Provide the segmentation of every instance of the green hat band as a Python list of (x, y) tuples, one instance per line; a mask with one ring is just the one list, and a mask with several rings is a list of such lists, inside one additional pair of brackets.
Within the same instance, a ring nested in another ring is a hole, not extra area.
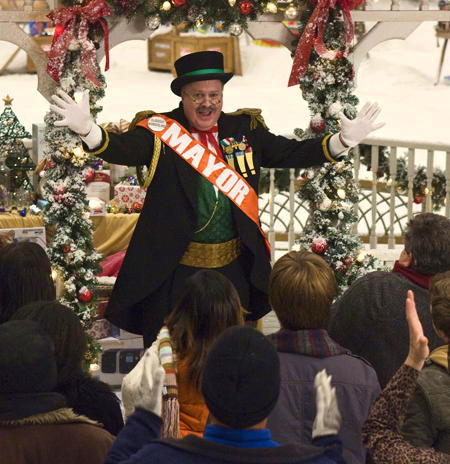
[(199, 70), (193, 71), (183, 74), (182, 77), (186, 76), (195, 75), (209, 74), (216, 73), (224, 73), (224, 70), (222, 69), (203, 69)]

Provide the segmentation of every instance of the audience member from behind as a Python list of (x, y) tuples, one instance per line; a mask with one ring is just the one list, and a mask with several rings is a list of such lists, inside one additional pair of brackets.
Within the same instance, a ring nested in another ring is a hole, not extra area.
[(10, 244), (0, 248), (0, 323), (8, 320), (17, 308), (34, 301), (43, 300), (54, 300), (56, 296), (55, 286), (51, 276), (51, 267), (49, 259), (44, 249), (36, 243), (28, 242), (19, 242)]
[(417, 387), (410, 403), (401, 429), (404, 437), (415, 446), (424, 447), (431, 447), (450, 455), (450, 376), (449, 363), (450, 323), (450, 272), (438, 274), (432, 279), (430, 291), (432, 318), (436, 332), (445, 344), (434, 350), (430, 355), (425, 364), (425, 368), (421, 371), (417, 380)]
[(340, 416), (334, 389), (330, 385), (330, 378), (322, 371), (316, 379), (317, 389), (316, 399), (318, 412), (313, 429), (314, 445), (280, 445), (271, 439), (270, 431), (266, 427), (267, 418), (277, 401), (280, 385), (280, 368), (277, 353), (271, 344), (260, 332), (248, 327), (231, 327), (222, 333), (209, 351), (205, 362), (201, 384), (202, 391), (210, 414), (210, 421), (203, 438), (192, 435), (179, 439), (164, 439), (156, 441), (161, 427), (161, 394), (164, 372), (155, 358), (149, 367), (154, 375), (142, 379), (131, 394), (136, 398), (136, 411), (129, 419), (110, 451), (105, 464), (131, 463), (140, 464), (177, 463), (181, 464), (274, 463), (343, 463), (340, 441), (337, 436), (340, 424)]
[(340, 431), (346, 463), (365, 463), (366, 453), (362, 443), (361, 430), (372, 403), (381, 391), (376, 374), (372, 367), (366, 362), (338, 344), (328, 335), (327, 326), (332, 302), (336, 295), (337, 289), (334, 272), (323, 258), (314, 253), (303, 250), (299, 252), (292, 251), (280, 258), (274, 265), (269, 282), (269, 301), (280, 322), (281, 329), (268, 337), (278, 351), (281, 367), (281, 390), (277, 404), (269, 417), (268, 424), (274, 439), (282, 443), (307, 443), (311, 441), (311, 430), (316, 413), (314, 405), (314, 376), (324, 368), (331, 375), (342, 414), (343, 426)]
[(55, 301), (51, 302), (40, 301), (26, 305), (16, 311), (10, 320), (32, 320), (38, 322), (46, 331), (54, 342), (57, 370), (57, 383), (54, 390), (65, 397), (67, 406), (73, 409), (76, 414), (84, 415), (102, 424), (112, 435), (117, 435), (123, 425), (123, 420), (119, 401), (108, 385), (90, 376), (84, 363), (87, 346), (86, 336), (78, 316), (69, 308)]
[(411, 219), (407, 226), (404, 239), (405, 245), (399, 259), (395, 264), (392, 272), (372, 272), (355, 281), (334, 306), (332, 319), (329, 326), (329, 332), (332, 338), (352, 351), (368, 360), (376, 370), (381, 386), (384, 387), (402, 363), (407, 354), (408, 329), (402, 310), (407, 291), (412, 290), (415, 294), (418, 314), (432, 350), (440, 345), (439, 337), (434, 333), (429, 306), (429, 284), (433, 275), (450, 270), (450, 219), (433, 213), (422, 213)]
[(137, 365), (124, 379), (122, 396), (127, 417), (134, 411), (133, 399), (128, 396), (128, 384), (140, 384), (142, 376), (152, 375), (148, 367), (156, 361), (164, 368), (166, 373), (164, 383), (165, 389), (163, 415), (163, 437), (179, 438), (191, 433), (202, 437), (208, 417), (208, 411), (201, 393), (201, 375), (206, 355), (218, 335), (230, 326), (243, 324), (244, 318), (239, 296), (232, 283), (220, 273), (210, 270), (203, 270), (196, 273), (185, 281), (185, 289), (175, 308), (168, 317), (156, 340)]
[(409, 402), (417, 386), (417, 379), (424, 364), (429, 354), (428, 341), (425, 335), (417, 313), (413, 292), (409, 290), (406, 299), (406, 317), (409, 330), (409, 350), (405, 361), (392, 378), (372, 407), (370, 414), (363, 429), (364, 442), (375, 464), (449, 464), (450, 456), (430, 448), (417, 447), (406, 441), (400, 433), (399, 428)]
[(35, 321), (11, 321), (0, 324), (0, 462), (7, 464), (102, 464), (113, 441), (113, 436), (86, 417), (77, 415), (65, 406), (65, 400), (63, 396), (53, 391), (57, 381), (57, 372), (54, 348), (51, 338)]

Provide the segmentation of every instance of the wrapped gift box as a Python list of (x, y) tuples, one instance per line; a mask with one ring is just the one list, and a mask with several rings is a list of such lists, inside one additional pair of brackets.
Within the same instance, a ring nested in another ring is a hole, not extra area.
[(146, 189), (142, 189), (141, 187), (134, 185), (130, 185), (119, 183), (114, 188), (114, 198), (117, 203), (122, 207), (128, 208), (132, 208), (134, 203), (139, 203), (142, 205), (144, 201), (146, 193)]
[(94, 322), (92, 326), (87, 332), (90, 336), (96, 340), (106, 338), (112, 336), (112, 326), (110, 322), (105, 319), (99, 319)]

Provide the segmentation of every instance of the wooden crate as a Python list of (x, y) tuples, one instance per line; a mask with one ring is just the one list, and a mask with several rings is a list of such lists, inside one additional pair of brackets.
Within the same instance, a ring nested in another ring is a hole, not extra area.
[(157, 36), (152, 39), (148, 39), (148, 70), (166, 70), (171, 71), (175, 76), (175, 72), (173, 63), (179, 58), (187, 54), (199, 51), (220, 51), (224, 56), (224, 72), (232, 72), (237, 75), (242, 75), (242, 71), (238, 38), (234, 37), (210, 37), (180, 36), (179, 31), (174, 27), (171, 32)]
[[(49, 52), (53, 37), (52, 35), (47, 35), (49, 36), (37, 36), (31, 38), (47, 53)], [(31, 56), (27, 55), (26, 70), (29, 73), (35, 73), (36, 69), (34, 63), (30, 57)]]

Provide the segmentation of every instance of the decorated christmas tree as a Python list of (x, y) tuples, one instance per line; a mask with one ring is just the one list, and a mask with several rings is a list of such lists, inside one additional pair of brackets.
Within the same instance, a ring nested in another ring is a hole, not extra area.
[[(93, 301), (93, 292), (96, 281), (95, 275), (100, 269), (98, 264), (101, 257), (94, 249), (92, 233), (93, 227), (87, 212), (88, 208), (83, 170), (89, 164), (89, 158), (82, 148), (80, 138), (66, 127), (58, 127), (53, 123), (63, 117), (51, 111), (45, 117), (45, 145), (44, 152), (47, 160), (45, 168), (42, 172), (45, 183), (43, 188), (48, 205), (45, 211), (45, 222), (47, 226), (56, 225), (56, 230), (48, 252), (53, 265), (64, 285), (63, 303), (71, 307), (80, 318), (85, 329), (89, 329), (97, 316)], [(96, 102), (105, 95), (102, 87), (97, 85), (84, 73), (86, 69), (81, 62), (81, 48), (87, 44), (74, 41), (66, 55), (59, 79), (61, 89), (73, 97), (85, 90), (90, 90), (91, 113), (95, 116), (101, 109)], [(95, 362), (99, 349), (99, 345), (90, 340), (90, 363)], [(90, 70), (95, 72), (95, 82), (104, 84), (98, 65)]]
[(5, 103), (5, 107), (3, 112), (0, 116), (0, 169), (4, 183), (1, 194), (1, 199), (3, 203), (2, 207), (9, 206), (13, 206), (20, 207), (27, 206), (33, 201), (33, 187), (27, 172), (32, 171), (35, 167), (23, 142), (23, 138), (31, 138), (31, 135), (23, 126), (13, 111), (11, 107), (13, 99), (8, 96), (3, 99)]
[[(300, 198), (308, 202), (311, 213), (306, 227), (300, 240), (300, 246), (311, 250), (325, 258), (335, 270), (339, 291), (343, 291), (357, 278), (367, 272), (375, 269), (376, 261), (372, 256), (363, 252), (363, 246), (356, 232), (357, 216), (353, 205), (358, 204), (358, 187), (353, 177), (352, 153), (342, 161), (334, 164), (328, 163), (317, 169), (309, 169), (301, 174), (302, 186), (299, 191)], [(294, 132), (301, 139), (323, 136), (327, 133), (339, 132), (339, 114), (341, 110), (350, 120), (356, 116), (358, 100), (352, 93), (354, 72), (352, 65), (345, 56), (350, 41), (348, 25), (342, 12), (343, 1), (338, 1), (335, 9), (330, 9), (328, 14), (316, 19), (321, 23), (318, 34), (322, 31), (324, 48), (311, 48), (311, 53), (299, 77), (300, 86), (303, 98), (307, 103), (312, 116), (309, 127), (305, 130), (298, 129)], [(311, 31), (311, 21), (315, 20), (313, 11), (315, 4), (305, 0), (302, 4), (301, 12), (300, 32)], [(344, 8), (349, 8), (348, 1)]]

